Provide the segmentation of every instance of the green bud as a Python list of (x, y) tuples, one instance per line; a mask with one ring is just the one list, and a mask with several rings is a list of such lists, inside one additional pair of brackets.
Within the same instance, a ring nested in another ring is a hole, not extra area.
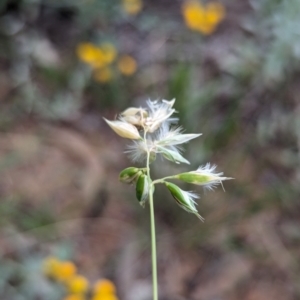
[(188, 183), (200, 185), (204, 185), (210, 182), (211, 182), (211, 176), (206, 175), (202, 175), (192, 172), (185, 172), (187, 173), (183, 173), (176, 175), (176, 179), (177, 178), (181, 180)]
[(136, 185), (136, 196), (139, 202), (142, 207), (145, 207), (145, 204), (148, 199), (149, 191), (149, 187), (148, 176), (143, 174), (141, 174), (138, 179)]
[(207, 189), (212, 190), (219, 184), (223, 185), (222, 184), (222, 181), (227, 180), (233, 179), (234, 178), (227, 177), (223, 177), (223, 172), (215, 173), (216, 165), (212, 165), (208, 162), (207, 164), (203, 166), (199, 166), (197, 170), (189, 172), (182, 173), (175, 176), (174, 177), (188, 183), (190, 183), (203, 186)]
[(124, 183), (128, 183), (129, 184), (137, 180), (142, 173), (142, 169), (141, 169), (134, 167), (128, 167), (120, 172), (119, 176), (119, 180)]
[(198, 197), (195, 193), (185, 191), (181, 189), (176, 185), (172, 183), (168, 182), (165, 182), (165, 184), (168, 189), (178, 205), (185, 210), (190, 213), (192, 213), (196, 215), (199, 219), (203, 221), (204, 219), (199, 215), (195, 205), (197, 203), (192, 199), (198, 198)]

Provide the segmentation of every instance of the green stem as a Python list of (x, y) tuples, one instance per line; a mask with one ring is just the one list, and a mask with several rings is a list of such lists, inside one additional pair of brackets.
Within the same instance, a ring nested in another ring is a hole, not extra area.
[[(147, 163), (146, 167), (147, 171), (149, 188), (149, 199), (150, 209), (151, 241), (152, 265), (152, 271), (153, 291), (153, 300), (158, 300), (158, 290), (157, 269), (157, 264), (156, 243), (155, 222), (154, 208), (153, 197), (153, 186), (150, 175), (150, 153), (148, 150), (147, 155)], [(146, 139), (146, 135), (145, 133), (145, 137)]]
[(151, 238), (152, 258), (152, 270), (153, 290), (153, 300), (158, 300), (158, 293), (157, 274), (157, 263), (156, 244), (156, 239), (155, 226), (154, 209), (153, 198), (153, 194), (151, 191), (149, 195), (150, 209), (151, 229)]
[(176, 179), (177, 178), (175, 174), (174, 176), (169, 176), (159, 179), (153, 181), (152, 183), (153, 185), (156, 184), (160, 183), (164, 183), (166, 179)]

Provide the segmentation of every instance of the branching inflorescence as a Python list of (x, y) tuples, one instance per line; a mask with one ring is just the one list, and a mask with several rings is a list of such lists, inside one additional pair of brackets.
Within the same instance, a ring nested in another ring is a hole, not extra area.
[(155, 184), (164, 184), (167, 188), (179, 206), (188, 212), (194, 214), (203, 221), (196, 208), (196, 203), (194, 199), (199, 198), (197, 194), (183, 190), (169, 180), (177, 179), (191, 184), (200, 185), (209, 190), (213, 190), (218, 184), (222, 184), (222, 181), (232, 179), (228, 177), (223, 177), (223, 172), (215, 173), (216, 166), (208, 163), (204, 166), (200, 166), (197, 170), (178, 174), (166, 177), (152, 181), (150, 174), (150, 164), (156, 159), (157, 155), (161, 155), (166, 159), (178, 164), (183, 163), (189, 164), (188, 160), (182, 156), (180, 145), (200, 136), (201, 134), (184, 134), (182, 128), (177, 126), (178, 118), (171, 116), (176, 112), (173, 107), (175, 99), (169, 101), (165, 100), (147, 101), (147, 108), (139, 108), (131, 107), (120, 113), (118, 120), (112, 121), (104, 119), (106, 122), (119, 136), (133, 140), (132, 144), (128, 146), (127, 152), (132, 161), (137, 162), (144, 162), (146, 166), (142, 168), (134, 167), (130, 167), (123, 170), (119, 176), (121, 182), (136, 185), (136, 196), (138, 200), (144, 208), (148, 200), (150, 205), (152, 248), (153, 288), (153, 299), (157, 300), (156, 250), (155, 241), (154, 211), (153, 206), (153, 194)]
[[(159, 101), (147, 101), (148, 109), (130, 107), (120, 114), (119, 120), (113, 121), (105, 120), (110, 127), (119, 135), (122, 137), (134, 140), (132, 144), (128, 146), (127, 152), (130, 158), (135, 162), (147, 161), (147, 156), (149, 156), (149, 163), (153, 162), (156, 158), (157, 154), (161, 154), (166, 159), (176, 163), (184, 163), (189, 164), (188, 160), (182, 156), (180, 145), (200, 136), (202, 134), (184, 134), (181, 127), (176, 127), (178, 118), (170, 117), (176, 112), (173, 107), (175, 99), (169, 101), (165, 100)], [(153, 181), (149, 180), (149, 176), (147, 168), (141, 168), (131, 167), (127, 168), (120, 173), (120, 180), (125, 183), (136, 183), (137, 195), (140, 204), (144, 207), (148, 199), (149, 194), (155, 184), (160, 183), (165, 184), (178, 204), (187, 211), (196, 214), (201, 220), (202, 218), (198, 213), (195, 204), (194, 198), (199, 198), (196, 194), (190, 192), (184, 191), (174, 184), (165, 180), (169, 179), (178, 179), (192, 184), (201, 185), (208, 190), (212, 190), (224, 180), (232, 179), (224, 176), (222, 172), (218, 173), (214, 172), (217, 167), (208, 163), (204, 166), (200, 166), (197, 170), (189, 172), (183, 173)]]

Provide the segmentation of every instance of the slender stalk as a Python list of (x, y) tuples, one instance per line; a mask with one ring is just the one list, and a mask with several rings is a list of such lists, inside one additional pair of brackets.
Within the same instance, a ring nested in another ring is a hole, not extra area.
[(158, 293), (157, 274), (157, 262), (156, 245), (156, 241), (155, 224), (154, 211), (153, 198), (153, 194), (154, 193), (150, 192), (149, 197), (150, 208), (151, 228), (151, 238), (152, 258), (152, 270), (153, 290), (153, 300), (158, 300)]
[(159, 179), (153, 181), (152, 184), (154, 185), (160, 183), (164, 183), (166, 179), (176, 179), (176, 175), (174, 176), (169, 176)]
[[(150, 175), (150, 151), (148, 151), (147, 154), (147, 164), (146, 166), (148, 178), (148, 183), (150, 188), (149, 193), (150, 214), (151, 236), (151, 242), (152, 264), (152, 273), (153, 293), (153, 300), (158, 300), (158, 290), (157, 269), (157, 261), (156, 246), (156, 242), (155, 221), (154, 209), (153, 196), (153, 186)], [(146, 140), (146, 134), (145, 132), (144, 137)]]

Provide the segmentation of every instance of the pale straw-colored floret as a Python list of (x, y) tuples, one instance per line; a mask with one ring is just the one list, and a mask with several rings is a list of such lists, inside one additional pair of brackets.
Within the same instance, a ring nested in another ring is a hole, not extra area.
[(117, 120), (115, 121), (110, 121), (104, 118), (105, 122), (110, 126), (112, 130), (120, 136), (124, 138), (133, 139), (141, 139), (141, 137), (136, 127), (133, 125), (129, 123)]
[(149, 112), (149, 116), (145, 119), (144, 128), (147, 132), (153, 133), (155, 131), (165, 122), (171, 123), (175, 123), (179, 120), (176, 118), (170, 118), (171, 115), (177, 111), (173, 108), (172, 108), (175, 102), (175, 99), (174, 99), (170, 101), (164, 100), (160, 101), (156, 100), (157, 101), (152, 101), (148, 100), (147, 103), (150, 111)]
[(131, 107), (127, 109), (120, 114), (120, 120), (124, 121), (122, 122), (127, 122), (131, 124), (136, 126), (143, 127), (144, 125), (145, 119), (147, 118), (148, 114), (148, 113), (145, 109), (141, 108), (140, 108)]
[(165, 100), (159, 101), (157, 100), (153, 101), (147, 100), (148, 107), (148, 111), (143, 108), (139, 108), (131, 107), (122, 112), (119, 117), (120, 120), (142, 128), (145, 132), (152, 133), (161, 127), (163, 123), (176, 123), (178, 119), (176, 118), (170, 118), (171, 115), (176, 112), (173, 106), (176, 100), (174, 99), (170, 101)]
[[(189, 161), (181, 155), (181, 151), (180, 144), (186, 143), (195, 138), (196, 138), (202, 134), (183, 134), (181, 127), (174, 128), (166, 119), (160, 126), (158, 130), (153, 133), (148, 133), (148, 137), (146, 141), (133, 142), (133, 145), (130, 145), (127, 152), (133, 161), (141, 161), (145, 160), (148, 151), (154, 151), (160, 154), (165, 158), (176, 163), (184, 163), (189, 164)], [(149, 104), (154, 106), (153, 110), (159, 106), (157, 102)], [(167, 104), (163, 102), (163, 105), (170, 107), (173, 102), (170, 105), (168, 101)]]
[(189, 141), (198, 137), (202, 135), (203, 134), (183, 134), (182, 131), (183, 131), (182, 127), (172, 128), (170, 128), (170, 124), (163, 124), (161, 127), (157, 137), (157, 141), (156, 144), (160, 146), (174, 146), (185, 143), (189, 142)]

